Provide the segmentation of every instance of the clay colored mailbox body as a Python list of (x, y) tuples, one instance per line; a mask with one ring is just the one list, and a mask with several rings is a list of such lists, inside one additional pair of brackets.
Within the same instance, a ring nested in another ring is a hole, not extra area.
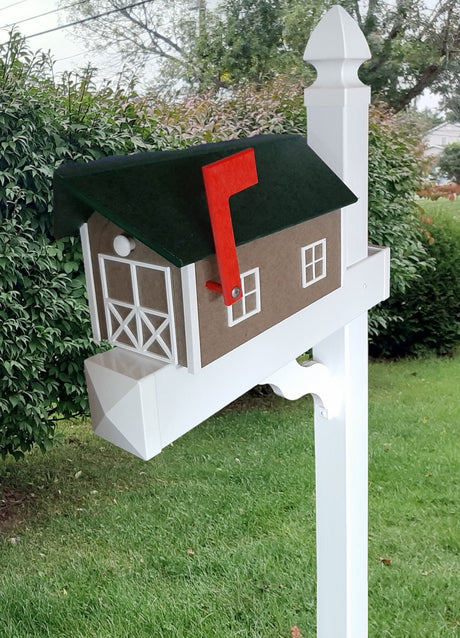
[[(94, 338), (108, 340), (114, 347), (85, 361), (93, 429), (98, 435), (147, 460), (161, 449), (257, 384), (269, 383), (279, 395), (293, 400), (311, 392), (315, 400), (315, 446), (317, 509), (318, 633), (319, 638), (365, 638), (367, 626), (367, 310), (389, 295), (389, 249), (367, 246), (367, 114), (370, 90), (359, 81), (356, 71), (370, 53), (360, 29), (342, 8), (333, 6), (313, 33), (305, 57), (317, 67), (318, 79), (305, 93), (308, 116), (308, 141), (297, 135), (263, 136), (173, 151), (109, 158), (86, 164), (63, 165), (55, 174), (55, 227), (57, 236), (81, 233)], [(301, 366), (295, 359), (313, 347), (314, 362)]]

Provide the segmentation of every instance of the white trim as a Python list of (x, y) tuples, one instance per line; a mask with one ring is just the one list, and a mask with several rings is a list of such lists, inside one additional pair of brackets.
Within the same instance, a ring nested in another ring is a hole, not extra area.
[[(136, 317), (136, 309), (131, 305), (111, 300), (112, 299), (104, 298), (108, 300), (105, 306), (109, 341), (115, 345), (118, 345), (117, 340), (121, 333), (124, 332), (128, 336), (132, 343), (135, 350), (139, 349), (139, 344), (138, 337), (129, 329), (128, 325), (132, 319)], [(129, 314), (123, 319), (116, 306), (127, 308), (130, 310)], [(119, 325), (114, 328), (112, 324), (112, 317), (114, 316)]]
[(168, 266), (162, 266), (145, 262), (138, 261), (120, 257), (115, 257), (111, 255), (101, 253), (98, 255), (106, 260), (118, 262), (136, 266), (137, 267), (143, 267), (151, 269), (166, 272), (171, 270)]
[(171, 277), (171, 269), (167, 267), (167, 275), (165, 271), (166, 286), (167, 300), (168, 312), (170, 316), (169, 327), (170, 331), (172, 355), (172, 361), (177, 364), (178, 362), (177, 345), (175, 324), (175, 320), (173, 298), (172, 284)]
[[(227, 319), (228, 327), (231, 328), (255, 315), (259, 313), (261, 309), (260, 300), (260, 279), (259, 268), (253, 268), (242, 273), (241, 274), (241, 288), (243, 295), (240, 300), (227, 307)], [(248, 312), (246, 312), (246, 301), (248, 297), (252, 297), (255, 294), (256, 302), (256, 307)], [(250, 290), (246, 290), (246, 279), (254, 275), (254, 288)], [(236, 319), (233, 318), (235, 308), (241, 304), (242, 306), (242, 314)]]
[[(305, 288), (323, 279), (327, 276), (326, 264), (327, 262), (326, 243), (326, 239), (324, 238), (301, 248), (302, 274), (302, 287)], [(316, 271), (318, 263), (322, 265), (321, 274), (317, 276)], [(320, 257), (316, 257), (316, 250), (320, 245), (322, 249)], [(312, 278), (307, 278), (307, 269), (311, 267), (312, 269)], [(312, 257), (311, 261), (307, 261), (307, 251), (311, 250)]]
[(190, 372), (194, 374), (198, 372), (201, 368), (200, 328), (199, 327), (195, 265), (191, 264), (181, 268), (181, 275), (185, 325), (187, 367)]
[(98, 314), (94, 278), (94, 273), (92, 265), (91, 252), (88, 228), (88, 224), (84, 223), (80, 228), (80, 233), (83, 257), (86, 283), (89, 308), (92, 328), (93, 338), (99, 342), (101, 339), (101, 333)]
[[(257, 267), (241, 274), (242, 298), (230, 306), (227, 307), (227, 312), (228, 326), (232, 327), (253, 316), (261, 311), (260, 279), (259, 268)], [(256, 302), (256, 306), (254, 310), (246, 312), (246, 301), (248, 297), (255, 296)], [(246, 284), (245, 280), (251, 276), (254, 276), (254, 288), (250, 290), (246, 290)], [(242, 314), (238, 318), (234, 319), (234, 308), (240, 304), (242, 305)]]
[[(103, 254), (99, 254), (99, 260), (104, 306), (108, 336), (108, 341), (112, 344), (167, 363), (177, 363), (177, 351), (171, 278), (171, 268)], [(141, 268), (163, 272), (167, 303), (167, 313), (146, 307), (141, 304), (138, 281), (138, 270)], [(107, 261), (125, 264), (129, 267), (133, 298), (133, 304), (124, 302), (109, 296), (105, 266)], [(165, 354), (163, 355), (153, 353), (148, 350), (156, 341)], [(170, 332), (170, 347), (160, 334), (168, 327)], [(116, 307), (130, 309), (128, 315), (123, 319)], [(132, 345), (117, 341), (122, 333), (128, 337)], [(159, 327), (155, 328), (150, 319), (152, 317), (163, 319)], [(144, 327), (148, 328), (151, 334), (144, 343), (143, 334)], [(134, 319), (136, 323), (136, 334), (127, 326)], [(113, 318), (116, 318), (117, 325), (113, 327)]]

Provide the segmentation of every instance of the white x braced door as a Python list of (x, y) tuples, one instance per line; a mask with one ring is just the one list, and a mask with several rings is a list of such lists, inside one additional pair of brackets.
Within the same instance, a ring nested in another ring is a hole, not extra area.
[(99, 259), (108, 341), (113, 344), (168, 363), (177, 363), (177, 354), (174, 321), (172, 289), (170, 268), (106, 255), (99, 255)]

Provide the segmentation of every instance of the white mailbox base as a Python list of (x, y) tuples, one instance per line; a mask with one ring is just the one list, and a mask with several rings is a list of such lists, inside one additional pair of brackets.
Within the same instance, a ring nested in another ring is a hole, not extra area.
[[(389, 249), (370, 247), (368, 257), (347, 269), (342, 287), (194, 374), (182, 366), (162, 363), (119, 348), (93, 356), (85, 362), (93, 427), (95, 433), (146, 460), (159, 453), (161, 449), (259, 383), (279, 383), (286, 397), (295, 398), (307, 393), (319, 394), (318, 385), (324, 375), (324, 370), (317, 381), (312, 375), (311, 385), (283, 368), (290, 365), (301, 354), (339, 330), (344, 320), (349, 323), (366, 313), (369, 308), (388, 296)], [(327, 408), (335, 402), (334, 412), (338, 410), (343, 390), (340, 378), (328, 388)], [(328, 368), (333, 368), (333, 360), (316, 359)], [(298, 365), (300, 377), (304, 374)]]

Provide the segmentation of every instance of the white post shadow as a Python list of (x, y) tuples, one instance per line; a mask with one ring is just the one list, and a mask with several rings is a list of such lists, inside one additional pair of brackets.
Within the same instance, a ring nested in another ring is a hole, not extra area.
[[(367, 311), (314, 346), (314, 360), (326, 366), (331, 374), (337, 394), (338, 409), (334, 417), (326, 419), (315, 401), (315, 436), (317, 544), (317, 638), (365, 638), (367, 634), (367, 494), (368, 484), (367, 471), (368, 353)], [(368, 147), (368, 108), (371, 90), (361, 83), (357, 74), (360, 65), (371, 56), (364, 36), (352, 18), (340, 6), (334, 6), (324, 17), (313, 32), (307, 45), (304, 58), (317, 68), (318, 78), (305, 92), (309, 144), (359, 198), (357, 203), (342, 210), (343, 278), (347, 279), (347, 269), (368, 257), (367, 219)]]

